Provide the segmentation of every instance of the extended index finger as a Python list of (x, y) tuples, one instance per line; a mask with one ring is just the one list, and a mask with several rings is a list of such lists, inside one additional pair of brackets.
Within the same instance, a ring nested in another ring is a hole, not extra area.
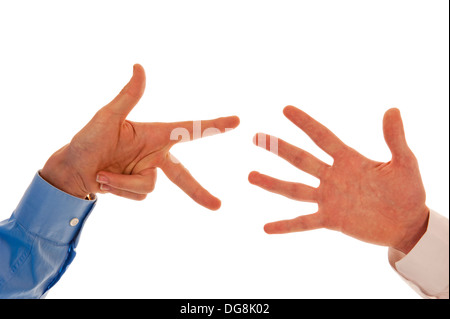
[(290, 120), (297, 126), (301, 129), (323, 150), (331, 156), (334, 157), (341, 151), (347, 147), (338, 137), (327, 128), (304, 112), (292, 106), (287, 106), (283, 111), (286, 117)]
[(238, 126), (240, 122), (239, 118), (236, 116), (230, 116), (210, 120), (188, 121), (181, 122), (165, 123), (166, 126), (169, 131), (171, 140), (180, 142), (191, 141), (196, 139), (214, 135), (224, 133), (228, 131), (232, 130)]

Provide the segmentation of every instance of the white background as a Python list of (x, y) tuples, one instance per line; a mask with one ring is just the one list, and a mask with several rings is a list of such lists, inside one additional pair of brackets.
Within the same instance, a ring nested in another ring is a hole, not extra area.
[(322, 230), (279, 236), (268, 236), (262, 231), (264, 223), (314, 212), (317, 206), (292, 201), (257, 188), (248, 183), (247, 174), (254, 169), (282, 179), (318, 185), (318, 181), (290, 166), (284, 161), (252, 144), (252, 136), (258, 132), (270, 133), (301, 147), (329, 162), (329, 158), (281, 114), (283, 107), (290, 104), (300, 107), (335, 132), (343, 141), (373, 160), (389, 161), (390, 154), (382, 136), (382, 116), (389, 107), (398, 107), (402, 113), (409, 145), (418, 157), (430, 207), (448, 217), (449, 205), (449, 2), (444, 0), (409, 1), (245, 1), (16, 1), (0, 1), (0, 96), (1, 118), (0, 134), (2, 178), (0, 220), (8, 219), (36, 172), (53, 152), (70, 141), (98, 109), (110, 101), (130, 78), (134, 62), (142, 64), (147, 72), (147, 92), (128, 119), (138, 121), (164, 121), (197, 120), (237, 114), (241, 119), (241, 126), (231, 133), (176, 146), (172, 152), (207, 189), (222, 200), (222, 208), (214, 213), (196, 204), (159, 172), (157, 188), (144, 202), (133, 202), (108, 195), (100, 197), (97, 207), (85, 226), (75, 261), (47, 298), (419, 298), (388, 265), (386, 248), (363, 243), (336, 232)]

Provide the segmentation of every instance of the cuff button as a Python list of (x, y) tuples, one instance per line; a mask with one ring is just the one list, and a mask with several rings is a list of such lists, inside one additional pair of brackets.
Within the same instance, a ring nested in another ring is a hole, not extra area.
[(70, 226), (75, 227), (77, 224), (78, 226), (79, 220), (78, 218), (72, 218), (74, 219), (70, 220)]

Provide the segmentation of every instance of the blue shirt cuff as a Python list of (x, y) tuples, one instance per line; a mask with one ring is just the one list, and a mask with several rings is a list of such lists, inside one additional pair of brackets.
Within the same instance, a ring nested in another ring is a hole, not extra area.
[(52, 241), (59, 244), (66, 245), (72, 242), (75, 247), (78, 243), (79, 235), (89, 215), (95, 206), (97, 200), (84, 200), (68, 194), (56, 188), (47, 182), (40, 176), (38, 171), (23, 197), (12, 217), (30, 233), (44, 239)]

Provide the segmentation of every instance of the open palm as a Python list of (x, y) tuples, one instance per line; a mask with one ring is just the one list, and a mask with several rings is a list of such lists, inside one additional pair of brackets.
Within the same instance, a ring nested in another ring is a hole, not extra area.
[[(393, 247), (404, 252), (408, 252), (425, 231), (429, 211), (425, 204), (425, 193), (416, 159), (406, 143), (401, 117), (398, 109), (392, 109), (386, 112), (383, 125), (385, 139), (392, 153), (392, 161), (385, 163), (377, 162), (366, 158), (340, 141), (332, 132), (299, 109), (289, 106), (284, 109), (285, 116), (310, 136), (313, 141), (334, 159), (333, 165), (328, 165), (307, 152), (276, 138), (278, 144), (277, 151), (278, 155), (300, 169), (318, 178), (320, 182), (318, 189), (303, 184), (283, 181), (255, 172), (250, 173), (249, 178), (250, 182), (267, 190), (297, 200), (318, 203), (318, 211), (313, 214), (300, 216), (294, 219), (270, 223), (265, 226), (266, 233), (277, 234), (324, 228), (337, 230), (361, 240), (375, 244)], [(275, 139), (264, 134), (257, 134), (255, 140), (257, 145), (270, 150), (270, 144), (266, 142)]]

